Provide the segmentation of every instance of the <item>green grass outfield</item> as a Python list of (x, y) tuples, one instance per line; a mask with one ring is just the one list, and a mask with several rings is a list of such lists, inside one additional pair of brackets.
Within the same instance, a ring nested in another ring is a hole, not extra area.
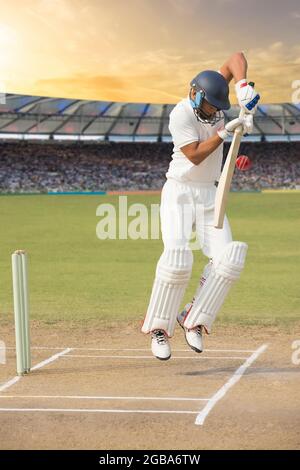
[[(96, 236), (96, 226), (99, 219), (96, 215), (96, 208), (101, 203), (113, 203), (118, 205), (118, 196), (55, 196), (38, 195), (34, 196), (0, 196), (0, 318), (5, 321), (12, 321), (11, 253), (16, 249), (26, 249), (30, 256), (30, 284), (31, 318), (49, 323), (60, 321), (91, 322), (95, 320), (142, 320), (149, 300), (156, 263), (162, 251), (162, 242), (158, 240), (120, 240), (100, 241)], [(249, 248), (246, 267), (240, 280), (231, 292), (219, 315), (219, 322), (232, 322), (240, 324), (281, 324), (290, 325), (300, 318), (300, 192), (285, 193), (231, 193), (228, 213), (235, 240), (247, 241)], [(193, 275), (185, 300), (192, 296), (205, 261), (203, 255), (195, 252)], [(128, 197), (128, 203), (143, 203), (149, 206), (159, 202), (159, 196), (136, 195)]]

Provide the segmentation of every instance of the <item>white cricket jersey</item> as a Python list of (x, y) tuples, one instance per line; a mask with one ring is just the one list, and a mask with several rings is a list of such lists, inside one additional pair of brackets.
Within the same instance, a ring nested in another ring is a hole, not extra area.
[(170, 163), (168, 171), (166, 174), (167, 178), (173, 178), (179, 181), (189, 181), (205, 183), (212, 182), (219, 180), (223, 156), (223, 143), (202, 162), (198, 165), (194, 165), (183, 153), (180, 148), (193, 142), (206, 140), (216, 134), (218, 129), (224, 126), (224, 118), (213, 126), (201, 122), (197, 120), (190, 102), (189, 97), (179, 102), (173, 109), (170, 114), (169, 121), (169, 128), (174, 144), (172, 159)]

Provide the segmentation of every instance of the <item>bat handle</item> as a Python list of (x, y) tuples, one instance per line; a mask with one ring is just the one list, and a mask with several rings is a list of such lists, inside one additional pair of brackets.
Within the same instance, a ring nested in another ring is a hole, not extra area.
[(239, 118), (242, 119), (246, 113), (245, 109), (241, 109), (239, 114)]
[[(239, 118), (242, 119), (246, 113), (247, 112), (243, 109), (241, 109), (239, 114)], [(242, 126), (238, 126), (235, 130), (235, 133), (238, 134), (242, 134)]]

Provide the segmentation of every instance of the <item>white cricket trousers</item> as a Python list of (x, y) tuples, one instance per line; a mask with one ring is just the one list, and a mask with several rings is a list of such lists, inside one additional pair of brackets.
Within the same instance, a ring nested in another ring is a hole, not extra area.
[[(214, 220), (214, 208), (216, 189), (214, 182), (207, 183), (185, 182), (180, 182), (171, 178), (166, 181), (162, 190), (161, 199), (160, 213), (162, 237), (165, 249), (188, 248), (192, 232), (197, 236), (198, 246), (204, 255), (216, 262), (226, 245), (232, 241), (232, 235), (229, 223), (226, 215), (222, 229), (215, 228), (213, 224)], [(195, 246), (192, 241), (191, 247)]]

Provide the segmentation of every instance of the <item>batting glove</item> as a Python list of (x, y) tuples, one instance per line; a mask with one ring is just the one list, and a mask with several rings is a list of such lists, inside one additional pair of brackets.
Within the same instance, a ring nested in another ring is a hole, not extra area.
[(246, 79), (243, 79), (235, 84), (235, 88), (237, 97), (240, 107), (248, 113), (254, 114), (256, 110), (260, 96), (255, 90), (253, 81), (248, 83)]
[(253, 114), (245, 114), (245, 115), (243, 119), (243, 125), (245, 133), (246, 134), (251, 134), (253, 131)]
[(243, 126), (243, 134), (247, 132), (246, 131), (244, 128), (244, 118), (237, 118), (228, 122), (223, 129), (218, 130), (217, 132), (220, 138), (224, 140), (228, 137), (233, 135), (234, 132), (237, 127), (242, 126)]

